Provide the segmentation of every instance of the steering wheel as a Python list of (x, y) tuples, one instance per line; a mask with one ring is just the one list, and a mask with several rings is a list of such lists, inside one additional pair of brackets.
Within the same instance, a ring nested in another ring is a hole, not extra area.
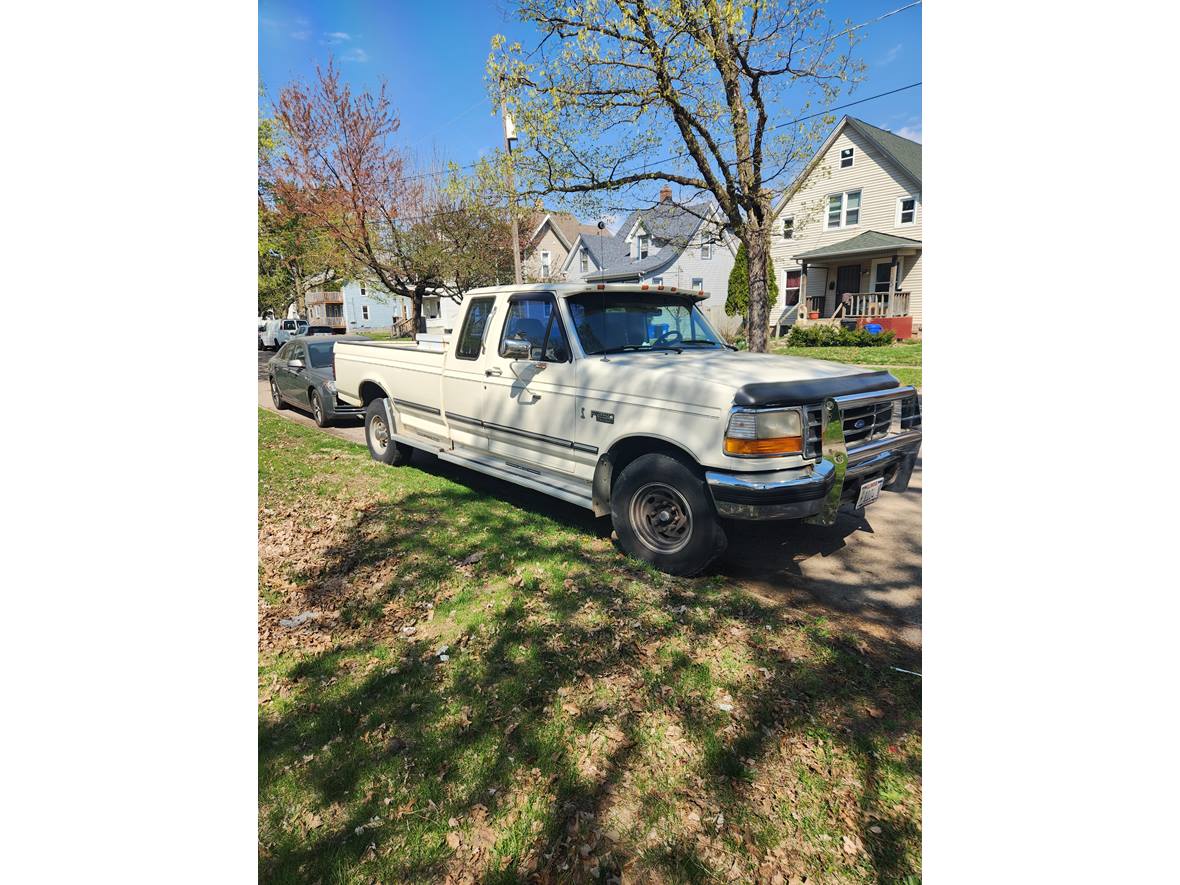
[(654, 344), (657, 345), (674, 345), (683, 341), (683, 335), (678, 329), (671, 329), (658, 337)]

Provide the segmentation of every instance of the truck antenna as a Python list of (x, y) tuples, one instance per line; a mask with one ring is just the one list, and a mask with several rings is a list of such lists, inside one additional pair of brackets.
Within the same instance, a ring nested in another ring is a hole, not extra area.
[[(605, 222), (601, 220), (597, 222), (598, 235), (599, 254), (602, 264), (599, 274), (602, 279), (602, 284), (600, 290), (602, 293), (602, 303), (601, 318), (602, 328), (605, 334), (606, 322), (606, 303), (605, 280), (606, 260), (602, 238), (605, 227)], [(604, 351), (602, 355), (602, 361), (608, 361), (604, 347)]]

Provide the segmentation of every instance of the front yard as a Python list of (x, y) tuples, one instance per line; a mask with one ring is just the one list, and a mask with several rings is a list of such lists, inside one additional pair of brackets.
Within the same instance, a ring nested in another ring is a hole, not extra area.
[(922, 386), (922, 344), (920, 340), (912, 343), (901, 342), (888, 346), (876, 347), (790, 347), (783, 343), (786, 339), (771, 339), (770, 350), (775, 353), (835, 361), (886, 369), (892, 373), (902, 385)]
[(389, 468), (371, 461), (365, 449), (259, 410), (259, 878), (267, 882), (757, 881), (766, 883), (919, 881), (921, 795), (920, 678), (894, 669), (921, 670), (912, 651), (830, 621), (749, 595), (724, 576), (671, 579), (617, 553), (607, 525), (582, 510), (418, 456), (409, 468)]

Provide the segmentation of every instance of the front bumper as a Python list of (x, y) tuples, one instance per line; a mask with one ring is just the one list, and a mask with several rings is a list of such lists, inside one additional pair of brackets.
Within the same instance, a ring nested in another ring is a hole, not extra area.
[[(726, 518), (748, 520), (803, 519), (823, 525), (832, 525), (840, 508), (854, 504), (864, 482), (884, 476), (886, 491), (904, 491), (908, 486), (921, 443), (920, 412), (913, 387), (826, 399), (823, 405), (821, 437), (821, 460), (812, 466), (788, 470), (744, 473), (707, 471), (705, 477), (719, 515)], [(907, 417), (899, 409), (887, 436), (848, 447), (844, 441), (843, 409), (912, 398), (915, 406)]]

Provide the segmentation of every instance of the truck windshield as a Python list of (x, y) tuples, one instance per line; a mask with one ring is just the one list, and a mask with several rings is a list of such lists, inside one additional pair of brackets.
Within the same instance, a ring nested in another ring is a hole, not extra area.
[(689, 347), (719, 348), (723, 346), (719, 338), (696, 307), (693, 299), (669, 293), (654, 292), (650, 293), (588, 293), (568, 298), (572, 322), (586, 355), (623, 352), (630, 350), (678, 350)]

